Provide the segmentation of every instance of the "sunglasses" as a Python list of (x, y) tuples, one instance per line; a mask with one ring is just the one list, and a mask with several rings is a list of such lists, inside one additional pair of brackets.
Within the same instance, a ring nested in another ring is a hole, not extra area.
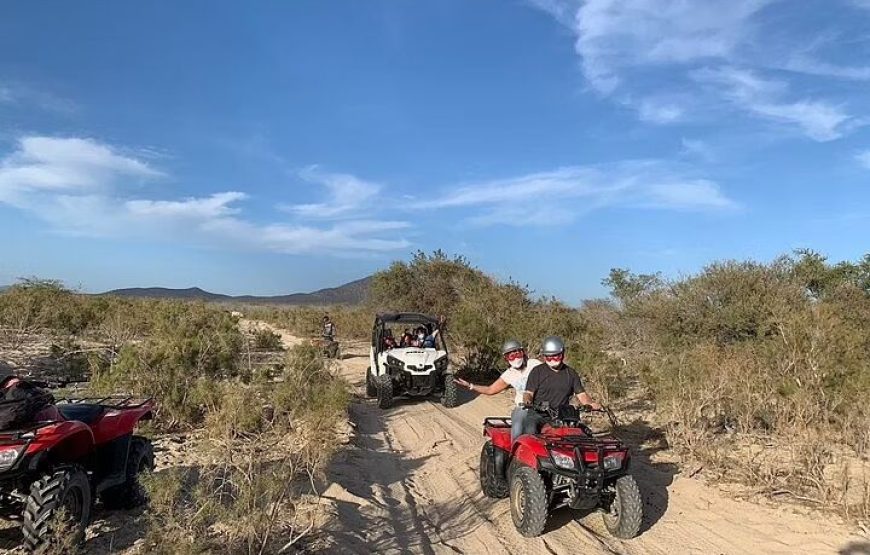
[(505, 360), (509, 361), (519, 359), (525, 357), (525, 352), (522, 350), (518, 350), (509, 352), (504, 355)]
[(549, 355), (543, 355), (543, 358), (546, 360), (554, 361), (558, 360), (562, 360), (564, 357), (564, 353), (557, 353), (559, 354)]

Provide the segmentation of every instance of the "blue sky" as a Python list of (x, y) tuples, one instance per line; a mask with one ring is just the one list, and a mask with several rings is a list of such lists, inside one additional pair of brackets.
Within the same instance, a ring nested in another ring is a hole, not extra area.
[(855, 259), (868, 251), (870, 205), (870, 1), (680, 0), (279, 1), (250, 3), (204, 0), (183, 2), (5, 2), (0, 11), (0, 283), (31, 275), (62, 280), (90, 292), (126, 286), (197, 286), (223, 293), (277, 294), (331, 286), (363, 276), (418, 249), (457, 252), (500, 279), (509, 277), (571, 302), (605, 293), (599, 282), (612, 266), (682, 276), (722, 257), (765, 260), (798, 247), (815, 248), (835, 259)]

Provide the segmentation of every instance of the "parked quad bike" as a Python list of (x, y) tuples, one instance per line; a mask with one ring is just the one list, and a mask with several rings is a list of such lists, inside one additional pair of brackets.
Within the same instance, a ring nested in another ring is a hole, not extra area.
[[(21, 522), (25, 546), (28, 550), (39, 552), (53, 545), (79, 545), (83, 542), (97, 496), (108, 509), (128, 509), (144, 504), (148, 500), (138, 478), (141, 474), (154, 468), (153, 448), (148, 438), (132, 435), (139, 422), (152, 417), (154, 402), (152, 398), (108, 397), (64, 399), (55, 404), (60, 416), (56, 420), (37, 422), (17, 429), (0, 431), (0, 517)], [(72, 536), (58, 539), (58, 532)]]
[(607, 531), (617, 538), (630, 539), (638, 535), (642, 519), (642, 501), (638, 487), (630, 472), (630, 454), (627, 446), (606, 433), (595, 433), (581, 421), (579, 412), (599, 412), (608, 416), (613, 427), (618, 424), (611, 410), (592, 411), (588, 406), (579, 408), (563, 407), (556, 412), (545, 405), (532, 408), (548, 420), (539, 434), (519, 436), (512, 444), (510, 418), (489, 417), (484, 420), (483, 431), (487, 439), (482, 449), (480, 463), (480, 482), (485, 495), (492, 498), (510, 497), (510, 507), (514, 526), (525, 537), (535, 537), (543, 532), (548, 515), (554, 510), (565, 507), (582, 512), (583, 516), (593, 510), (601, 511)]
[(340, 347), (338, 341), (333, 339), (321, 338), (313, 340), (313, 344), (317, 347), (325, 358), (332, 359), (336, 359), (340, 358)]

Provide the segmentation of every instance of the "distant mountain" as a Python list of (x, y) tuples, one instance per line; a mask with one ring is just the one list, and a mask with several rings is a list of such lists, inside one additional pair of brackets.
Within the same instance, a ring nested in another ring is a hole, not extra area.
[(371, 277), (366, 277), (337, 287), (318, 290), (310, 293), (299, 293), (275, 296), (231, 296), (209, 292), (197, 287), (178, 289), (156, 287), (150, 288), (133, 288), (119, 289), (106, 292), (101, 295), (138, 298), (155, 298), (185, 300), (201, 300), (211, 302), (230, 302), (260, 304), (317, 305), (345, 304), (349, 305), (360, 304), (367, 298)]

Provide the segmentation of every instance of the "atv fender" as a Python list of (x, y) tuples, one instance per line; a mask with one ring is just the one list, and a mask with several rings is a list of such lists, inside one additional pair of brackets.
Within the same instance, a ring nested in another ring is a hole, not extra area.
[(28, 465), (32, 471), (41, 467), (46, 461), (56, 461), (67, 462), (77, 460), (93, 451), (94, 445), (94, 436), (89, 426), (77, 421), (67, 421), (55, 425), (41, 434), (27, 447), (26, 454), (32, 457)]
[(152, 413), (151, 405), (147, 405), (136, 409), (107, 410), (98, 422), (93, 426), (94, 439), (97, 444), (104, 444), (123, 436), (131, 433), (138, 425), (141, 420), (146, 420), (150, 418)]
[(513, 454), (512, 459), (520, 463), (537, 470), (539, 467), (539, 457), (549, 457), (545, 447), (532, 437), (525, 436), (521, 436), (515, 443), (513, 450)]
[(497, 476), (504, 479), (507, 475), (507, 466), (508, 456), (507, 451), (494, 445), (490, 440), (486, 444), (487, 451), (489, 451), (492, 462), (493, 476)]

